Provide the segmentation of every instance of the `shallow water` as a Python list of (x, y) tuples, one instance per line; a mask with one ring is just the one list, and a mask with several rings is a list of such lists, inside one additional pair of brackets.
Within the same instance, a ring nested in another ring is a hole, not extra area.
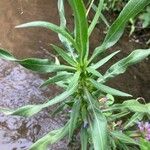
[[(57, 8), (56, 0), (14, 0), (0, 0), (0, 22), (1, 26), (0, 31), (0, 46), (7, 49), (19, 58), (23, 58), (28, 56), (44, 58), (47, 57), (51, 58), (52, 54), (51, 49), (48, 45), (50, 43), (58, 43), (58, 39), (55, 34), (47, 30), (38, 28), (36, 29), (14, 29), (14, 26), (22, 23), (31, 21), (36, 20), (43, 20), (58, 23), (57, 12), (56, 6)], [(39, 89), (39, 85), (43, 82), (43, 77), (39, 75), (27, 70), (20, 66), (14, 63), (11, 63), (6, 61), (0, 60), (0, 107), (16, 108), (28, 104), (32, 104), (43, 103), (46, 99), (58, 94), (60, 90), (56, 87), (49, 88)], [(65, 118), (63, 115), (52, 118), (49, 114), (56, 108), (52, 107), (50, 109), (43, 111), (34, 117), (30, 118), (17, 117), (11, 116), (5, 116), (2, 114), (0, 114), (0, 150), (27, 150), (30, 145), (49, 131), (57, 128), (63, 125)], [(150, 73), (149, 60), (146, 60), (139, 65), (137, 65), (132, 67), (127, 71), (126, 75), (120, 76), (108, 84), (121, 89), (124, 91), (131, 93), (136, 97), (141, 96), (147, 99), (150, 95), (150, 83), (150, 79), (149, 75)], [(138, 47), (143, 46), (130, 41), (125, 35), (115, 48), (111, 49), (111, 51), (121, 49), (123, 53), (118, 55), (113, 61), (115, 62), (117, 59), (122, 58), (122, 54), (126, 55), (132, 50)], [(98, 43), (99, 39), (102, 39), (102, 30), (98, 27), (92, 37), (91, 48), (92, 50)], [(51, 149), (56, 150), (67, 150), (67, 144), (63, 141), (51, 148)], [(69, 21), (70, 21), (71, 15), (68, 14)], [(108, 62), (107, 67), (110, 65)], [(107, 69), (103, 68), (102, 71)]]

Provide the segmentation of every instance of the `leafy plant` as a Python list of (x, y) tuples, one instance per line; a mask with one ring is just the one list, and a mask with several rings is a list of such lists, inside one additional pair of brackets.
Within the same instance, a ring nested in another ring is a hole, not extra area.
[[(43, 104), (35, 105), (29, 105), (21, 107), (16, 110), (12, 110), (5, 108), (0, 109), (2, 112), (8, 115), (17, 115), (27, 117), (34, 115), (43, 109), (58, 103), (60, 104), (55, 113), (60, 113), (58, 112), (67, 107), (70, 111), (70, 118), (64, 127), (56, 130), (52, 131), (36, 142), (30, 147), (30, 150), (43, 150), (47, 148), (47, 146), (52, 144), (60, 140), (66, 136), (71, 143), (72, 136), (75, 134), (80, 134), (81, 146), (82, 150), (92, 149), (96, 150), (123, 149), (123, 150), (136, 149), (140, 146), (140, 142), (134, 139), (142, 136), (139, 133), (138, 129), (133, 130), (131, 127), (135, 127), (136, 123), (144, 118), (147, 118), (150, 113), (150, 104), (142, 104), (135, 99), (131, 99), (131, 95), (107, 86), (105, 82), (114, 77), (125, 72), (128, 67), (144, 59), (150, 55), (150, 49), (139, 49), (134, 51), (128, 56), (115, 63), (103, 75), (97, 70), (118, 53), (120, 51), (114, 52), (95, 63), (95, 58), (96, 58), (118, 42), (123, 33), (126, 24), (129, 20), (131, 18), (138, 14), (144, 7), (150, 3), (150, 0), (130, 0), (121, 12), (119, 16), (110, 27), (104, 40), (100, 46), (96, 47), (91, 57), (89, 54), (89, 42), (90, 36), (101, 14), (104, 2), (104, 0), (100, 0), (97, 11), (90, 25), (88, 24), (87, 13), (85, 6), (82, 0), (68, 0), (69, 3), (73, 11), (75, 27), (73, 33), (70, 33), (66, 25), (64, 6), (64, 0), (58, 0), (58, 7), (60, 18), (60, 26), (48, 22), (40, 21), (36, 21), (16, 26), (16, 28), (43, 27), (51, 30), (57, 33), (61, 42), (64, 46), (64, 49), (55, 45), (51, 45), (53, 49), (57, 52), (62, 60), (54, 62), (47, 59), (28, 58), (20, 60), (15, 58), (13, 55), (2, 49), (0, 51), (0, 57), (4, 59), (16, 62), (28, 69), (38, 72), (45, 73), (53, 72), (55, 75), (44, 82), (41, 86), (45, 86), (49, 84), (56, 84), (64, 88), (64, 92)], [(129, 97), (122, 103), (116, 103), (114, 96)], [(65, 62), (66, 65), (62, 64)]]
[(139, 18), (142, 20), (143, 20), (143, 28), (145, 28), (149, 26), (150, 24), (150, 6), (148, 7), (147, 7), (145, 12), (141, 14)]
[(149, 150), (150, 148), (150, 142), (146, 141), (148, 140), (142, 139), (141, 140), (141, 145), (140, 146), (141, 150)]
[[(140, 29), (148, 28), (150, 25), (150, 5), (148, 5), (148, 6), (144, 8), (142, 12), (140, 12), (140, 13), (137, 17), (133, 18), (132, 18), (129, 20), (131, 28), (130, 33), (131, 36), (135, 30), (136, 32), (136, 29), (142, 28)], [(104, 6), (103, 8), (104, 12), (108, 12), (111, 11), (117, 14), (121, 12), (121, 11), (128, 1), (129, 0), (108, 0), (104, 2)], [(89, 3), (88, 1), (89, 8), (91, 8), (95, 11), (97, 11), (97, 8), (95, 4), (93, 3), (97, 1), (95, 0), (89, 0)], [(100, 19), (105, 23), (107, 27), (109, 27), (109, 23), (103, 14), (101, 14)], [(149, 43), (148, 41), (147, 44)], [(97, 23), (99, 23), (98, 21)], [(141, 27), (140, 25), (141, 23)]]
[(125, 5), (128, 1), (129, 0), (108, 0), (106, 1), (105, 2), (105, 10), (107, 10), (107, 11), (111, 10), (115, 11), (120, 12)]

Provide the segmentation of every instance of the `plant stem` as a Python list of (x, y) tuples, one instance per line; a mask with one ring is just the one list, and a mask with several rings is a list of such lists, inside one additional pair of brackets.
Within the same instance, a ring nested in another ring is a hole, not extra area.
[(86, 13), (86, 15), (87, 17), (89, 13), (91, 8), (92, 8), (92, 6), (94, 2), (94, 0), (92, 0), (90, 4)]

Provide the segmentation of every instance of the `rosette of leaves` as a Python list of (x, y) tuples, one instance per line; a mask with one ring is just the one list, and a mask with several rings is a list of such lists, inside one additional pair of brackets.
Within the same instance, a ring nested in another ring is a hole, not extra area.
[[(17, 115), (27, 117), (34, 115), (42, 110), (55, 104), (59, 104), (59, 106), (55, 113), (60, 111), (65, 108), (68, 108), (70, 113), (70, 118), (66, 124), (62, 128), (52, 131), (34, 143), (30, 148), (30, 150), (45, 150), (49, 146), (65, 137), (67, 137), (70, 142), (73, 135), (80, 134), (81, 148), (83, 150), (91, 149), (98, 150), (121, 149), (126, 150), (137, 149), (140, 147), (140, 143), (134, 139), (135, 132), (130, 129), (139, 121), (150, 114), (150, 104), (144, 104), (140, 103), (136, 100), (130, 98), (129, 100), (122, 103), (116, 104), (114, 100), (114, 96), (128, 97), (132, 97), (131, 95), (107, 86), (105, 82), (125, 72), (128, 67), (141, 61), (150, 55), (150, 49), (140, 49), (134, 50), (131, 54), (115, 63), (103, 74), (102, 74), (97, 70), (106, 63), (120, 51), (116, 51), (100, 60), (98, 59), (100, 55), (105, 53), (107, 49), (108, 49), (117, 43), (124, 31), (125, 26), (129, 19), (137, 15), (144, 7), (150, 3), (150, 0), (130, 0), (121, 12), (119, 16), (109, 28), (106, 36), (101, 45), (96, 48), (90, 57), (89, 52), (89, 42), (90, 36), (101, 14), (101, 10), (103, 9), (104, 0), (100, 0), (97, 9), (96, 13), (91, 23), (89, 24), (86, 14), (87, 12), (83, 0), (68, 0), (69, 4), (73, 11), (74, 19), (74, 31), (70, 33), (66, 26), (66, 22), (64, 6), (64, 0), (58, 0), (58, 7), (60, 19), (60, 25), (56, 25), (50, 22), (36, 21), (16, 26), (16, 28), (41, 27), (49, 29), (57, 33), (60, 40), (64, 47), (59, 47), (52, 44), (52, 48), (57, 52), (63, 61), (59, 64), (57, 58), (57, 63), (47, 59), (28, 58), (24, 59), (18, 59), (8, 52), (2, 49), (0, 51), (0, 57), (4, 59), (19, 63), (26, 68), (37, 72), (46, 73), (53, 72), (54, 76), (50, 78), (41, 85), (42, 87), (51, 84), (56, 84), (64, 88), (64, 92), (43, 104), (35, 105), (29, 105), (13, 110), (6, 108), (1, 108), (0, 110), (7, 115)], [(121, 123), (117, 123), (121, 119), (130, 114), (131, 118), (126, 119)], [(97, 58), (98, 62), (95, 62), (95, 58)]]

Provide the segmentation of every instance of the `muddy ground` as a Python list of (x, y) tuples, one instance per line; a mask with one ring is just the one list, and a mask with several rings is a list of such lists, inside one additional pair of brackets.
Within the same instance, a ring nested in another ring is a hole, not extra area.
[[(50, 21), (57, 24), (59, 23), (58, 17), (56, 0), (29, 0), (1, 0), (0, 3), (0, 47), (7, 49), (19, 58), (31, 57), (47, 58), (47, 57), (51, 58), (52, 50), (48, 45), (51, 43), (59, 43), (56, 35), (52, 32), (45, 29), (38, 28), (34, 29), (14, 29), (15, 25), (31, 21), (38, 20)], [(46, 99), (54, 96), (58, 94), (60, 90), (56, 87), (49, 88), (39, 89), (39, 85), (43, 82), (44, 78), (42, 75), (33, 73), (14, 63), (11, 63), (0, 59), (0, 106), (5, 107), (14, 108), (28, 104), (43, 103)], [(53, 129), (57, 128), (63, 125), (65, 119), (64, 115), (53, 118), (49, 115), (55, 108), (53, 107), (50, 109), (42, 112), (34, 117), (26, 119), (21, 117), (4, 116), (3, 114), (0, 114), (0, 150), (27, 150), (30, 145), (49, 131)], [(150, 68), (149, 66), (150, 60), (147, 59), (141, 63), (137, 65), (132, 66), (124, 75), (121, 75), (109, 82), (110, 85), (124, 91), (134, 95), (134, 97), (143, 97), (149, 103), (150, 91)], [(116, 50), (122, 50), (122, 53), (118, 54), (113, 60), (114, 62), (130, 53), (134, 49), (147, 47), (145, 45), (139, 44), (130, 38), (126, 33), (116, 47), (112, 48), (109, 52)], [(89, 49), (93, 50), (96, 45), (103, 39), (103, 31), (104, 31), (101, 27), (97, 26), (94, 33), (91, 38), (92, 41)], [(67, 150), (67, 143), (64, 141), (49, 149), (56, 150)], [(70, 26), (72, 17), (71, 13), (67, 14)], [(108, 63), (105, 68), (102, 68), (102, 72), (106, 70), (110, 65), (110, 63)]]

